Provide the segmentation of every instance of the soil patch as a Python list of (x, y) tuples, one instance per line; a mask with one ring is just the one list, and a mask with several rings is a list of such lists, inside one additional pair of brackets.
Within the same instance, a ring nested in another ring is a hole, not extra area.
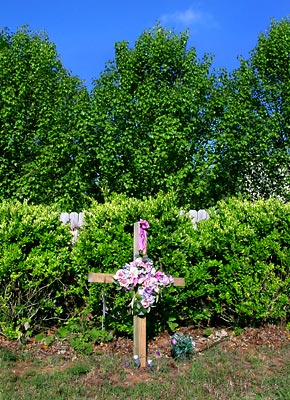
[[(203, 354), (206, 350), (214, 346), (220, 346), (224, 352), (233, 352), (233, 356), (243, 360), (245, 369), (250, 356), (261, 357), (266, 369), (269, 362), (269, 374), (271, 364), (282, 369), (285, 363), (285, 357), (281, 358), (281, 351), (286, 347), (290, 348), (290, 332), (286, 330), (285, 326), (267, 325), (259, 328), (246, 328), (238, 336), (228, 329), (197, 329), (193, 327), (180, 328), (179, 331), (192, 337), (195, 342), (196, 357)], [(79, 378), (80, 382), (87, 385), (98, 385), (107, 384), (127, 386), (140, 382), (148, 382), (157, 378), (149, 368), (135, 369), (133, 362), (133, 340), (125, 337), (119, 337), (108, 343), (99, 344), (94, 347), (94, 353), (98, 356), (105, 355), (113, 361), (111, 371), (99, 361), (94, 368)], [(56, 340), (48, 346), (37, 342), (32, 339), (25, 344), (0, 337), (0, 348), (9, 350), (14, 353), (28, 356), (15, 361), (13, 372), (16, 376), (39, 371), (35, 363), (37, 359), (42, 362), (41, 373), (43, 374), (71, 368), (76, 360), (81, 357), (65, 340)], [(175, 362), (171, 355), (171, 335), (167, 332), (163, 332), (148, 342), (148, 359), (152, 360), (156, 368), (166, 368), (166, 375), (174, 377), (188, 373), (188, 363)], [(274, 350), (272, 360), (267, 360), (263, 352), (258, 351), (262, 346)], [(97, 360), (101, 360), (100, 356)]]

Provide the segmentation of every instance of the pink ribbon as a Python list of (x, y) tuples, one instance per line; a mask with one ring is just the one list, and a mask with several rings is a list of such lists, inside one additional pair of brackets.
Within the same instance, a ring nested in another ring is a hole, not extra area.
[(147, 230), (149, 227), (149, 223), (145, 220), (140, 219), (139, 224), (140, 228), (139, 231), (138, 250), (144, 254), (147, 254)]

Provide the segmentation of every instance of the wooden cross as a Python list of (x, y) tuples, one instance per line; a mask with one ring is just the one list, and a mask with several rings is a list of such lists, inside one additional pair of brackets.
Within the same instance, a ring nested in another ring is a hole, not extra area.
[[(140, 363), (140, 367), (142, 368), (146, 367), (147, 363), (147, 357), (146, 334), (146, 317), (142, 317), (134, 316), (133, 319), (134, 329), (133, 333), (134, 349), (134, 356), (138, 356)], [(113, 276), (116, 274), (106, 273), (96, 273), (90, 272), (88, 276), (88, 282), (99, 283), (113, 283)], [(134, 225), (134, 237), (133, 256), (133, 260), (140, 256), (139, 242), (140, 234), (140, 222), (136, 222)], [(184, 278), (174, 278), (174, 286), (185, 286)], [(146, 242), (144, 250), (143, 255), (147, 255), (147, 238), (145, 237)]]

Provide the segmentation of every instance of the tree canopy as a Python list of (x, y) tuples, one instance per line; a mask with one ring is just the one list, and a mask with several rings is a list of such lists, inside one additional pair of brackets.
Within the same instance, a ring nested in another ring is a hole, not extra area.
[(115, 61), (108, 65), (101, 77), (95, 81), (92, 100), (96, 130), (96, 150), (99, 167), (99, 185), (106, 190), (123, 193), (138, 197), (154, 195), (160, 191), (178, 190), (183, 200), (189, 200), (190, 194), (197, 178), (195, 165), (208, 139), (208, 128), (205, 122), (209, 99), (214, 85), (214, 77), (210, 74), (211, 58), (206, 56), (203, 61), (198, 61), (194, 47), (187, 50), (188, 32), (176, 34), (157, 25), (150, 30), (144, 32), (136, 42), (134, 48), (130, 48), (128, 42), (117, 43)]
[(0, 125), (0, 198), (28, 199), (32, 202), (41, 203), (58, 202), (64, 206), (78, 207), (79, 200), (87, 190), (83, 177), (88, 173), (83, 167), (86, 156), (85, 138), (89, 130), (89, 98), (87, 90), (78, 78), (71, 76), (62, 65), (54, 45), (49, 40), (46, 34), (32, 32), (26, 27), (22, 27), (14, 35), (5, 30), (0, 33), (0, 110), (1, 114)]
[(274, 195), (286, 200), (290, 199), (289, 148), (289, 109), (290, 93), (289, 89), (290, 67), (290, 22), (288, 18), (278, 22), (272, 21), (270, 27), (267, 32), (260, 35), (257, 44), (251, 53), (249, 60), (241, 59), (239, 68), (223, 79), (220, 95), (223, 103), (223, 113), (216, 121), (215, 128), (213, 132), (213, 151), (209, 158), (210, 162), (219, 172), (210, 186), (216, 187), (219, 182), (225, 195), (236, 195), (240, 193), (255, 198), (268, 198)]
[(277, 196), (288, 202), (290, 195), (289, 150), (290, 95), (289, 90), (290, 58), (290, 18), (279, 21), (272, 20), (266, 33), (261, 34), (248, 59), (240, 59), (240, 66), (230, 73), (225, 70), (214, 71), (212, 67), (212, 56), (206, 55), (198, 60), (196, 49), (188, 46), (189, 32), (176, 33), (158, 24), (142, 33), (132, 47), (125, 40), (115, 44), (115, 59), (107, 63), (99, 78), (95, 80), (91, 94), (78, 77), (73, 76), (63, 67), (55, 47), (46, 34), (32, 32), (25, 26), (13, 34), (4, 29), (0, 34), (0, 198), (26, 199), (35, 204), (56, 202), (63, 208), (79, 210), (89, 204), (92, 198), (101, 202), (109, 195), (115, 192), (131, 197), (142, 198), (164, 192), (175, 191), (182, 205), (188, 203), (195, 208), (207, 207), (226, 197), (243, 196), (252, 198)]

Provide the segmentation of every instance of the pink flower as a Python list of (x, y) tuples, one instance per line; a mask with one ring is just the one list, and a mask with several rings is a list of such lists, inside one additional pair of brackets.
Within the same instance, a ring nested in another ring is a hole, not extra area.
[(128, 282), (127, 273), (126, 275), (125, 270), (118, 270), (114, 276), (113, 278), (117, 281), (119, 282), (120, 286), (125, 287), (127, 286), (127, 280)]
[(158, 287), (158, 282), (156, 278), (154, 277), (146, 277), (148, 278), (144, 280), (142, 284), (142, 286), (146, 288), (150, 288), (154, 289)]
[(173, 279), (172, 276), (168, 275), (168, 276), (162, 272), (161, 271), (157, 271), (155, 275), (156, 279), (157, 279), (159, 284), (163, 286), (167, 286), (173, 283)]
[(142, 297), (141, 302), (142, 307), (146, 309), (153, 305), (155, 301), (155, 297), (151, 292), (151, 291), (146, 288), (147, 289), (142, 290), (142, 289), (138, 292), (140, 293)]

